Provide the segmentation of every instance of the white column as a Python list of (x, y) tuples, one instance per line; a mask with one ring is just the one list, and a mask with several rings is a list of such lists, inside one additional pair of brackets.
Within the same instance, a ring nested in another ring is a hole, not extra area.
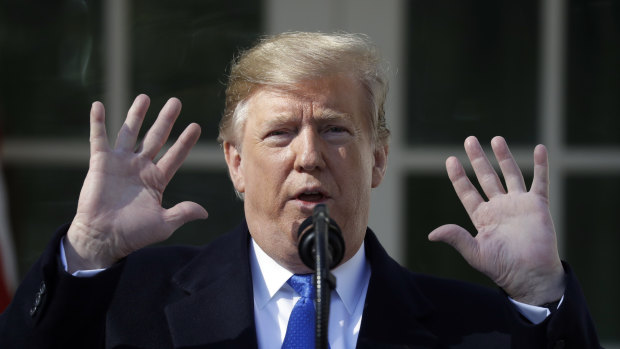
[(319, 0), (312, 1), (294, 0), (267, 0), (265, 6), (266, 32), (273, 34), (293, 30), (330, 32), (334, 31), (359, 32), (369, 35), (377, 45), (391, 67), (390, 75), (391, 79), (390, 93), (386, 107), (388, 125), (393, 131), (387, 175), (380, 187), (374, 190), (369, 224), (378, 234), (380, 240), (391, 256), (403, 263), (404, 249), (402, 208), (404, 203), (404, 168), (399, 165), (399, 158), (403, 150), (403, 134), (402, 103), (404, 88), (404, 77), (402, 59), (403, 32), (402, 27), (405, 5), (402, 0), (377, 1), (371, 0), (347, 0), (343, 1)]

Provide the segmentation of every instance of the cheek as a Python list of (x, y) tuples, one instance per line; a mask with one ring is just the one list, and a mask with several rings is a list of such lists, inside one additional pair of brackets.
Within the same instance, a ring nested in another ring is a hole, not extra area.
[(246, 196), (248, 189), (258, 195), (257, 199), (264, 201), (274, 199), (282, 185), (286, 176), (286, 157), (281, 154), (265, 153), (257, 152), (251, 156), (249, 161), (244, 164), (246, 183), (251, 183), (246, 186)]
[(372, 180), (372, 174), (373, 160), (370, 156), (366, 156), (367, 152), (356, 147), (349, 149), (342, 147), (338, 150), (338, 158), (336, 161), (337, 168), (341, 168), (339, 172), (345, 176), (344, 180), (348, 179), (349, 184), (359, 188), (370, 187)]

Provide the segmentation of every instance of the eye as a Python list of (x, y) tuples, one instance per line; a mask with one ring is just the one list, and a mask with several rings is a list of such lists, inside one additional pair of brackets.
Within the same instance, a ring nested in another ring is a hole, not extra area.
[(344, 127), (340, 126), (339, 126), (328, 126), (325, 130), (324, 132), (329, 133), (345, 133), (349, 131)]
[(327, 125), (322, 131), (322, 138), (331, 144), (338, 145), (343, 144), (349, 140), (350, 140), (353, 134), (349, 127), (338, 125)]
[(293, 139), (295, 134), (295, 130), (284, 128), (274, 129), (266, 132), (263, 138), (263, 142), (267, 145), (274, 147), (279, 147), (286, 146)]
[(270, 131), (267, 135), (267, 137), (273, 137), (282, 136), (287, 134), (287, 131), (283, 130), (276, 130), (274, 131)]

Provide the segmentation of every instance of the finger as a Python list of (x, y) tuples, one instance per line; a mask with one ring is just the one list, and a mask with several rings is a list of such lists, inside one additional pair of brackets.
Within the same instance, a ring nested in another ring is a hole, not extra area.
[(467, 176), (463, 167), (456, 157), (449, 157), (446, 161), (446, 169), (456, 193), (471, 219), (474, 212), (478, 206), (484, 202), (484, 200), (478, 191), (471, 182)]
[(534, 151), (534, 175), (532, 184), (531, 191), (547, 199), (549, 198), (549, 191), (548, 156), (546, 147), (543, 145), (537, 145)]
[(125, 121), (118, 133), (115, 148), (123, 150), (130, 151), (134, 148), (137, 140), (140, 128), (150, 104), (150, 100), (148, 96), (142, 94), (137, 96), (129, 110)]
[(498, 136), (493, 138), (491, 142), (492, 148), (501, 170), (506, 183), (507, 189), (510, 193), (512, 191), (519, 192), (525, 192), (526, 188), (522, 173), (510, 151), (508, 145), (503, 137)]
[(165, 175), (166, 184), (170, 181), (172, 177), (180, 167), (192, 148), (198, 140), (201, 132), (200, 125), (193, 123), (186, 128), (173, 145), (162, 157), (158, 162), (157, 165)]
[(479, 254), (479, 248), (478, 243), (474, 237), (466, 230), (458, 225), (448, 224), (449, 225), (444, 225), (437, 228), (430, 233), (428, 237), (430, 241), (437, 242), (443, 242), (448, 244), (457, 250), (470, 265), (475, 266), (477, 257)]
[(97, 152), (109, 150), (109, 147), (105, 125), (105, 111), (104, 107), (102, 103), (97, 101), (92, 104), (90, 114), (90, 145), (91, 155)]
[(469, 158), (479, 183), (484, 192), (489, 199), (497, 195), (505, 194), (505, 191), (499, 178), (489, 161), (476, 137), (470, 136), (465, 141), (465, 150)]
[(206, 219), (208, 216), (208, 212), (200, 205), (194, 202), (186, 201), (187, 202), (182, 202), (169, 209), (166, 210), (164, 219), (167, 223), (171, 229), (171, 231), (174, 231), (186, 223), (194, 220), (201, 219)]
[(152, 159), (157, 155), (168, 138), (173, 125), (180, 113), (181, 107), (181, 102), (176, 98), (170, 98), (159, 113), (156, 121), (146, 135), (143, 142), (140, 153)]

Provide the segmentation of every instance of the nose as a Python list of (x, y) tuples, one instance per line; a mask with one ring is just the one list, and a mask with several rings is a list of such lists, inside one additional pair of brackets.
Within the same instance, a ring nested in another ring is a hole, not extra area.
[(295, 170), (302, 172), (307, 172), (323, 168), (325, 165), (322, 140), (319, 134), (314, 130), (310, 128), (304, 128), (297, 136), (293, 142), (293, 146), (296, 158), (295, 159)]

